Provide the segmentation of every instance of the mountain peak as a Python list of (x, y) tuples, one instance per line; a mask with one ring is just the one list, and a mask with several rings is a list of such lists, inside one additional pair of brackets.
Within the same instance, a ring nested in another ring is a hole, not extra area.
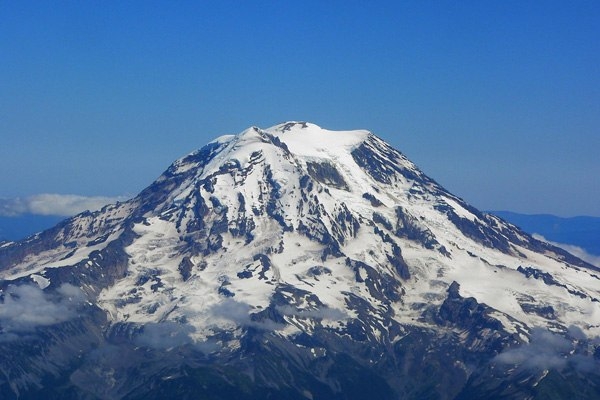
[(287, 131), (307, 129), (307, 128), (312, 127), (319, 129), (322, 129), (318, 125), (311, 123), (303, 121), (288, 121), (276, 125), (266, 130), (271, 131), (278, 131), (283, 132)]
[(282, 142), (286, 144), (292, 154), (299, 156), (311, 157), (328, 158), (335, 157), (336, 153), (348, 153), (365, 140), (371, 134), (367, 131), (362, 130), (350, 131), (333, 131), (322, 128), (317, 125), (306, 122), (287, 122), (264, 130), (266, 132), (279, 138)]

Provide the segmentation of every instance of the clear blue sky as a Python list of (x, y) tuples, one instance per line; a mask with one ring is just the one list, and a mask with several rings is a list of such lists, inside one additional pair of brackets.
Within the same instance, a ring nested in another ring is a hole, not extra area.
[(600, 216), (600, 1), (313, 1), (240, 1), (224, 1), (0, 1), (0, 198), (56, 193), (95, 196), (133, 195), (149, 184), (175, 159), (226, 133), (236, 133), (252, 125), (267, 127), (286, 120), (307, 120), (329, 129), (369, 129), (403, 152), (442, 185), (481, 209), (507, 209), (518, 212)]

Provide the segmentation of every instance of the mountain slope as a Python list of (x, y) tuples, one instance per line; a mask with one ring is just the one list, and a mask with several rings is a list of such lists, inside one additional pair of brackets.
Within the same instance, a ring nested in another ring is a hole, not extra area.
[[(383, 398), (464, 398), (495, 394), (516, 398), (560, 379), (574, 359), (594, 365), (594, 341), (600, 329), (598, 270), (562, 250), (535, 239), (497, 217), (477, 211), (429, 178), (404, 156), (368, 131), (333, 132), (308, 123), (290, 122), (264, 130), (253, 127), (235, 136), (224, 136), (176, 162), (149, 187), (129, 202), (108, 206), (98, 212), (81, 214), (23, 242), (3, 244), (0, 250), (3, 303), (0, 312), (3, 358), (0, 368), (6, 379), (0, 386), (4, 397), (53, 392), (57, 397), (144, 398), (202, 393), (219, 398), (366, 398), (375, 391)], [(549, 375), (547, 365), (530, 366), (510, 354), (517, 346), (534, 346), (537, 329), (564, 343), (560, 354), (547, 354), (562, 361), (551, 365), (558, 375)], [(40, 346), (29, 350), (16, 346), (25, 335)], [(37, 302), (46, 308), (49, 321), (31, 311)], [(375, 383), (367, 387), (357, 384), (366, 375)], [(23, 315), (31, 315), (31, 324), (22, 323)], [(586, 374), (583, 382), (597, 379), (594, 374)], [(8, 309), (21, 309), (19, 316)]]

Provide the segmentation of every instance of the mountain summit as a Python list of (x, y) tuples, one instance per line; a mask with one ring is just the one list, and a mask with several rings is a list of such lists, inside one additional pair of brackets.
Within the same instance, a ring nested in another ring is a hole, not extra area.
[(392, 399), (545, 398), (557, 387), (580, 398), (600, 396), (596, 343), (600, 330), (600, 271), (563, 250), (537, 240), (496, 216), (480, 212), (427, 177), (405, 156), (368, 131), (330, 131), (306, 122), (289, 122), (266, 129), (252, 127), (235, 136), (223, 136), (173, 163), (155, 182), (131, 200), (75, 216), (49, 230), (20, 242), (0, 242), (0, 398), (109, 398), (113, 399), (186, 398)]

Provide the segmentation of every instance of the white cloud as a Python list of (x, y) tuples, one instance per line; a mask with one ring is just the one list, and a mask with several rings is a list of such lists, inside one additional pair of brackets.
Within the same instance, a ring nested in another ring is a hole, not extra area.
[(0, 342), (17, 338), (19, 333), (32, 332), (38, 327), (57, 324), (68, 320), (77, 316), (77, 310), (85, 300), (85, 296), (79, 288), (69, 284), (62, 284), (55, 293), (47, 293), (35, 285), (9, 286), (3, 294), (4, 299), (0, 304)]
[(219, 321), (220, 326), (223, 322), (231, 322), (235, 327), (251, 327), (260, 330), (272, 331), (273, 330), (281, 329), (284, 326), (268, 318), (257, 320), (254, 319), (251, 313), (252, 309), (249, 304), (240, 302), (229, 298), (225, 298), (219, 303), (212, 306), (209, 310), (209, 312), (213, 321)]
[(561, 248), (581, 259), (595, 266), (600, 267), (600, 256), (594, 255), (587, 252), (582, 248), (574, 245), (559, 243), (548, 240), (541, 235), (537, 234), (531, 235), (538, 240), (544, 241), (550, 244)]
[(529, 342), (515, 348), (508, 349), (496, 356), (493, 360), (499, 363), (529, 370), (538, 371), (553, 369), (558, 370), (562, 370), (566, 368), (579, 370), (585, 372), (594, 372), (598, 371), (598, 363), (590, 354), (577, 352), (575, 344), (577, 341), (586, 342), (587, 338), (580, 328), (572, 326), (568, 330), (569, 339), (558, 334), (538, 327), (532, 329)]
[(0, 216), (18, 216), (24, 214), (67, 216), (72, 216), (87, 210), (92, 211), (98, 210), (105, 205), (125, 200), (125, 197), (112, 197), (98, 196), (90, 197), (75, 195), (51, 194), (41, 194), (20, 198), (0, 199)]
[(143, 326), (141, 333), (136, 339), (136, 343), (143, 346), (161, 349), (166, 349), (185, 345), (193, 342), (190, 336), (195, 330), (193, 326), (186, 324), (181, 324), (170, 321), (165, 321), (158, 323), (148, 323)]

